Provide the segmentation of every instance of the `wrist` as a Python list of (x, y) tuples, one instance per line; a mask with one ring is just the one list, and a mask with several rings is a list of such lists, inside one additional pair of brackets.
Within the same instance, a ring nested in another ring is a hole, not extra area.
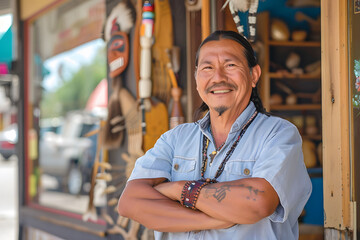
[(196, 203), (198, 199), (201, 189), (205, 186), (209, 184), (208, 182), (198, 181), (187, 181), (184, 185), (182, 189), (180, 200), (181, 205), (186, 206), (184, 207), (190, 208), (194, 210), (196, 210)]
[(177, 184), (173, 186), (176, 190), (176, 200), (181, 203), (181, 199), (182, 193), (184, 186), (187, 182), (188, 181), (179, 181), (175, 182)]

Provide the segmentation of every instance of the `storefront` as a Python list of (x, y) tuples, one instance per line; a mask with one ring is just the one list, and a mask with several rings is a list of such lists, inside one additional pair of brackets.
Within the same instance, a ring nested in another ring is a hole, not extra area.
[[(18, 4), (18, 50), (16, 72), (20, 80), (20, 100), (18, 106), (19, 143), (17, 151), (19, 159), (19, 239), (40, 239), (49, 236), (65, 239), (133, 239), (151, 239), (152, 232), (134, 221), (118, 216), (115, 207), (135, 159), (149, 149), (160, 134), (180, 122), (192, 122), (193, 111), (200, 105), (193, 74), (196, 50), (203, 37), (217, 29), (237, 30), (229, 10), (220, 10), (225, 1), (160, 1), (155, 10), (155, 23), (153, 53), (151, 111), (146, 112), (147, 135), (143, 136), (141, 126), (140, 97), (150, 92), (139, 87), (139, 50), (141, 46), (139, 40), (142, 2), (124, 1), (85, 0), (71, 1), (35, 1), (20, 0)], [(359, 28), (360, 6), (358, 0), (333, 0), (304, 2), (287, 0), (267, 1), (259, 2), (256, 30), (258, 39), (254, 44), (262, 69), (260, 92), (266, 109), (293, 122), (303, 136), (305, 160), (313, 185), (313, 193), (300, 220), (300, 239), (333, 239), (356, 238), (359, 227), (357, 201), (359, 189), (358, 159), (360, 88), (360, 50), (356, 43), (360, 40)], [(120, 70), (115, 70), (112, 63), (113, 43), (120, 41), (129, 54), (123, 58)], [(246, 21), (247, 14), (240, 14), (241, 23)], [(114, 30), (123, 34), (109, 34)], [(131, 25), (123, 26), (126, 19)]]

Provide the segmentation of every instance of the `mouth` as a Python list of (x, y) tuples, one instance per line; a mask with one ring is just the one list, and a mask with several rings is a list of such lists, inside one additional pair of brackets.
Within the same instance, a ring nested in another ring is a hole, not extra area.
[(206, 93), (219, 94), (226, 94), (231, 92), (238, 89), (237, 88), (235, 85), (229, 83), (225, 83), (221, 82), (223, 83), (218, 83), (213, 85), (213, 86), (208, 87), (205, 91)]
[(228, 93), (232, 91), (233, 90), (226, 89), (228, 90), (217, 90), (209, 91), (214, 94), (219, 94)]

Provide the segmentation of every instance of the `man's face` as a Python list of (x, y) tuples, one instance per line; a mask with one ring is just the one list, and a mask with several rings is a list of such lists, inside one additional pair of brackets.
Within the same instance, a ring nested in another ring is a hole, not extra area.
[(113, 78), (119, 75), (124, 71), (127, 66), (128, 62), (129, 46), (127, 34), (123, 32), (113, 32), (110, 40), (108, 43), (108, 61), (109, 65), (110, 75)]
[(253, 72), (251, 75), (247, 60), (244, 54), (244, 48), (238, 43), (229, 39), (223, 39), (218, 41), (211, 41), (203, 45), (199, 52), (198, 65), (196, 73), (196, 77), (197, 89), (201, 98), (209, 106), (210, 111), (215, 110), (220, 115), (227, 110), (231, 110), (237, 112), (245, 109), (250, 99), (252, 88), (255, 87), (260, 75), (260, 69), (258, 65), (253, 68)]

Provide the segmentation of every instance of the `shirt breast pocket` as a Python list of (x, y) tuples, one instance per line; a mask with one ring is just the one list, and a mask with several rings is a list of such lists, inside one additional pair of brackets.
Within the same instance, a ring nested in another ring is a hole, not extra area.
[(226, 181), (239, 180), (237, 179), (247, 178), (251, 177), (253, 173), (253, 167), (255, 163), (255, 160), (229, 160), (226, 164), (224, 170), (224, 172), (226, 176)]
[(172, 169), (172, 181), (190, 180), (194, 180), (196, 164), (196, 159), (194, 158), (188, 158), (179, 156), (175, 156), (173, 160)]

